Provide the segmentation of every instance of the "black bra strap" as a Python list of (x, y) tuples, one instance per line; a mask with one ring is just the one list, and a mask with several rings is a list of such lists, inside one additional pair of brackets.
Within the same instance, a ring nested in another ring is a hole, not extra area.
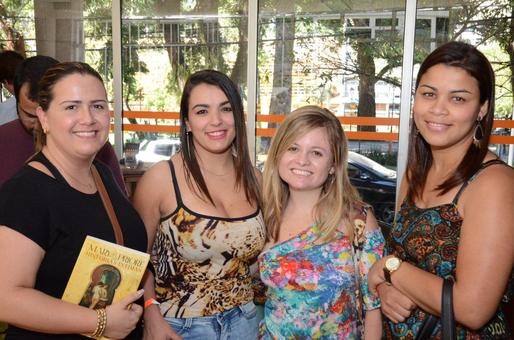
[(173, 163), (172, 163), (171, 159), (168, 161), (171, 173), (173, 184), (174, 189), (177, 202), (177, 206), (181, 206), (183, 205), (181, 197), (181, 195), (177, 179), (176, 180), (176, 175)]
[(496, 164), (504, 164), (504, 162), (498, 159), (493, 159), (481, 164), (478, 170), (463, 184), (455, 196), (452, 202), (453, 204), (457, 205), (459, 199), (462, 193), (469, 183), (471, 183), (478, 175), (480, 173), (485, 169), (490, 166)]
[(40, 152), (36, 154), (27, 162), (32, 162), (32, 161), (41, 163), (42, 164), (47, 168), (54, 177), (57, 180), (63, 182), (63, 183), (68, 185), (68, 183), (65, 179), (57, 169), (48, 159), (42, 152)]

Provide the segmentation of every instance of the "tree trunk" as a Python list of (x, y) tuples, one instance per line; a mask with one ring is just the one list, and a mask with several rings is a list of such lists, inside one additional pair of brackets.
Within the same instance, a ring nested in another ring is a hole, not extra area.
[(291, 110), (292, 84), (292, 72), (294, 57), (295, 21), (294, 17), (288, 17), (284, 16), (283, 18), (278, 18), (276, 24), (275, 54), (274, 59), (273, 82), (273, 91), (270, 104), (269, 114), (288, 114)]
[[(375, 91), (375, 85), (376, 81), (375, 74), (375, 65), (373, 56), (369, 46), (369, 41), (359, 41), (357, 44), (357, 58), (359, 73), (359, 100), (357, 114), (360, 117), (376, 117)], [(375, 126), (359, 126), (357, 131), (376, 131)]]
[(177, 69), (179, 65), (183, 65), (183, 55), (181, 49), (178, 45), (179, 39), (178, 35), (179, 31), (178, 23), (169, 23), (164, 25), (164, 37), (166, 46), (169, 46), (166, 48), (168, 55), (173, 74), (176, 79), (177, 76)]
[(222, 52), (222, 45), (220, 27), (217, 17), (218, 14), (219, 0), (198, 0), (195, 10), (199, 15), (212, 15), (216, 17), (216, 19), (205, 19), (199, 22), (199, 29), (201, 33), (201, 43), (205, 44), (206, 48), (206, 66), (223, 72), (225, 68), (224, 60)]
[[(510, 41), (511, 43), (507, 45), (507, 52), (509, 56), (510, 62), (511, 78), (510, 76), (511, 90), (513, 95), (514, 93), (514, 3), (511, 3), (510, 30), (509, 28), (510, 36)], [(513, 98), (512, 107), (514, 107), (514, 95), (511, 97)], [(514, 120), (514, 113), (512, 114), (511, 115), (511, 120)], [(514, 316), (512, 319), (514, 320)]]
[(246, 88), (247, 59), (248, 35), (248, 14), (246, 2), (245, 1), (243, 7), (238, 13), (240, 17), (239, 22), (238, 29), (239, 35), (238, 46), (238, 50), (235, 63), (230, 76), (233, 81), (237, 84), (243, 88)]

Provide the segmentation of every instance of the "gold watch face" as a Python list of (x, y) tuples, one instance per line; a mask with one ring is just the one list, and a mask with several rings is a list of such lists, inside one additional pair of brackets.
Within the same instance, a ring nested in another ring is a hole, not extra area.
[(396, 257), (391, 257), (386, 260), (385, 266), (389, 271), (393, 271), (397, 270), (401, 263), (400, 259)]

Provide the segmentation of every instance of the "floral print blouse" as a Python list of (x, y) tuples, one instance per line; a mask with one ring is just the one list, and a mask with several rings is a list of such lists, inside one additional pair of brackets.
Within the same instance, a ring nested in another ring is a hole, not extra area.
[[(260, 255), (259, 260), (261, 279), (267, 287), (267, 298), (264, 311), (264, 318), (260, 326), (260, 339), (361, 339), (361, 330), (359, 326), (359, 314), (357, 306), (361, 302), (357, 292), (361, 291), (364, 310), (372, 310), (380, 307), (379, 299), (369, 292), (367, 281), (368, 270), (383, 255), (384, 239), (379, 229), (370, 230), (363, 233), (364, 239), (361, 249), (352, 249), (351, 239), (339, 231), (334, 240), (321, 244), (314, 243), (321, 233), (318, 225), (312, 225), (295, 237), (275, 245)], [(367, 206), (361, 210), (361, 220), (355, 223), (365, 228)], [(356, 264), (353, 255), (355, 250), (358, 259)]]

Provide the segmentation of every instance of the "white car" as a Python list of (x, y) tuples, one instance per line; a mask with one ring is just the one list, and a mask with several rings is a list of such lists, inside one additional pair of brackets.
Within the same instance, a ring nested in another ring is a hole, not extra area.
[(160, 139), (156, 140), (151, 140), (145, 143), (142, 143), (138, 153), (136, 156), (138, 162), (153, 163), (163, 160), (167, 160), (180, 149), (180, 144), (181, 144), (179, 139)]

